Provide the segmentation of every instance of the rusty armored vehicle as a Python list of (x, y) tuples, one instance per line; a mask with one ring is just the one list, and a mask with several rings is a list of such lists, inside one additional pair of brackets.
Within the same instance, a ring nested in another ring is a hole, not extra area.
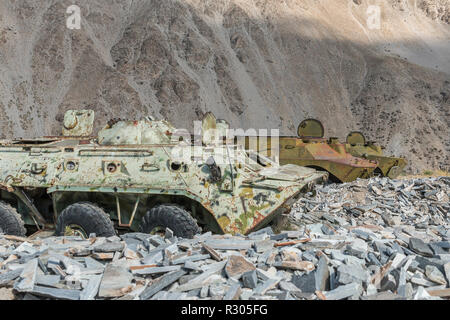
[[(339, 142), (337, 138), (324, 139), (324, 127), (318, 120), (312, 119), (307, 119), (300, 123), (298, 127), (298, 136), (263, 137), (259, 136), (245, 136), (245, 147), (248, 151), (251, 149), (268, 157), (272, 157), (273, 143), (279, 144), (275, 150), (279, 150), (279, 161), (280, 165), (291, 164), (308, 167), (328, 172), (330, 180), (334, 182), (347, 182), (352, 181), (358, 178), (366, 178), (370, 177), (377, 166), (377, 161), (353, 156), (345, 150), (345, 145)], [(278, 138), (278, 142), (274, 140)]]
[(367, 142), (363, 134), (357, 131), (354, 131), (349, 133), (346, 139), (345, 147), (348, 152), (357, 157), (377, 161), (378, 165), (373, 174), (375, 175), (387, 177), (394, 179), (400, 175), (407, 163), (406, 159), (397, 157), (391, 157), (383, 154), (383, 147), (376, 143), (371, 141)]
[[(167, 228), (171, 228), (176, 236), (191, 237), (202, 229), (219, 233), (246, 234), (268, 224), (276, 215), (284, 212), (304, 190), (312, 187), (315, 182), (326, 179), (326, 175), (315, 170), (293, 165), (266, 168), (251, 160), (240, 146), (216, 144), (205, 134), (197, 146), (168, 122), (147, 118), (137, 121), (112, 120), (93, 138), (94, 110), (70, 110), (65, 114), (62, 132), (63, 136), (23, 140), (0, 140), (0, 233), (22, 236), (26, 233), (35, 235), (46, 230), (54, 231), (56, 235), (76, 235), (87, 237), (94, 232), (98, 236), (111, 236), (119, 232), (136, 231), (147, 233), (161, 232)], [(216, 125), (213, 118), (205, 122), (206, 129)]]

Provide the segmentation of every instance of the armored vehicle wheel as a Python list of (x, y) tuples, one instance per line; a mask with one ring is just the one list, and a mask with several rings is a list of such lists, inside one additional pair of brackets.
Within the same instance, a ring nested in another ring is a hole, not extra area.
[(402, 170), (403, 169), (398, 166), (393, 166), (388, 172), (388, 177), (392, 179), (395, 179), (401, 174)]
[(77, 235), (87, 239), (91, 233), (95, 233), (98, 237), (107, 237), (116, 235), (113, 224), (108, 215), (99, 207), (94, 204), (87, 202), (80, 202), (71, 205), (64, 209), (59, 216), (56, 225), (56, 235), (61, 236)]
[(384, 177), (384, 175), (382, 171), (378, 166), (374, 171), (373, 174), (374, 177)]
[(165, 230), (165, 228), (169, 228), (173, 231), (175, 236), (186, 238), (193, 238), (194, 235), (201, 232), (201, 231), (196, 222), (188, 212), (182, 208), (175, 205), (165, 204), (154, 207), (151, 209), (143, 216), (141, 224), (141, 232), (146, 233), (154, 233)]
[(23, 221), (19, 213), (12, 206), (5, 202), (0, 201), (0, 232), (8, 235), (21, 236), (21, 237), (25, 236), (26, 232)]

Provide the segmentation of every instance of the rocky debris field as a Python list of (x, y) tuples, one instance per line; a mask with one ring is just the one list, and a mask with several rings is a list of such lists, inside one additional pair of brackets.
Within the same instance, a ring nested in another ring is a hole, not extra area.
[(450, 254), (449, 205), (450, 178), (441, 178), (405, 180), (372, 179), (337, 185), (319, 186), (297, 202), (289, 216), (291, 230), (276, 234), (268, 227), (245, 236), (215, 235), (207, 233), (188, 239), (176, 238), (168, 228), (164, 236), (133, 233), (106, 238), (53, 237), (32, 240), (0, 234), (0, 299), (143, 299), (224, 299), (275, 300), (396, 299), (448, 299), (450, 295)]

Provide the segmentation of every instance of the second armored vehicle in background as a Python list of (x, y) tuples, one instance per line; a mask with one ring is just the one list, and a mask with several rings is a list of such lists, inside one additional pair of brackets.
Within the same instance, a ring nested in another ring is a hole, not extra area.
[(347, 182), (352, 181), (358, 178), (366, 178), (370, 177), (377, 166), (377, 161), (355, 157), (346, 151), (345, 146), (336, 138), (324, 139), (324, 127), (318, 120), (312, 119), (306, 119), (298, 126), (298, 137), (290, 136), (271, 137), (253, 136), (245, 136), (245, 146), (246, 150), (253, 150), (268, 157), (273, 156), (271, 151), (274, 143), (272, 139), (279, 139), (279, 162), (281, 165), (288, 164), (294, 164), (328, 172), (330, 180), (334, 182)]
[(401, 173), (408, 162), (403, 158), (387, 156), (383, 154), (383, 147), (374, 142), (367, 142), (364, 136), (361, 132), (353, 131), (347, 136), (345, 149), (354, 156), (366, 159), (377, 161), (378, 165), (374, 172), (375, 175), (384, 176), (393, 179), (397, 178)]

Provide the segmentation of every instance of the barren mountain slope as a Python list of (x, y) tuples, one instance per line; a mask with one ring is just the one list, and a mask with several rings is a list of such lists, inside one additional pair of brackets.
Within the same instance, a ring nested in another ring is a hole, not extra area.
[[(439, 167), (450, 170), (450, 5), (448, 0), (166, 0), (77, 0), (81, 10), (81, 30), (71, 30), (66, 27), (66, 9), (74, 2), (63, 0), (2, 0), (0, 4), (0, 133), (5, 137), (59, 134), (64, 112), (68, 109), (91, 107), (97, 111), (97, 129), (111, 117), (136, 118), (149, 114), (167, 118), (176, 125), (188, 128), (207, 111), (213, 111), (218, 117), (229, 120), (234, 128), (279, 128), (282, 134), (294, 134), (299, 121), (307, 117), (316, 117), (324, 123), (328, 136), (344, 137), (349, 130), (360, 130), (386, 146), (389, 154), (408, 156), (413, 171)], [(381, 14), (381, 29), (369, 29), (367, 22), (369, 5), (379, 5)]]

